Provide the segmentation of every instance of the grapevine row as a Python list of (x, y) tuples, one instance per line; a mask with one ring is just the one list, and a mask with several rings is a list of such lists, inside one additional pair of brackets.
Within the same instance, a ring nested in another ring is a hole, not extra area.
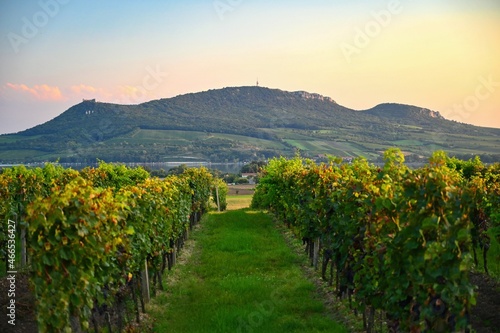
[[(426, 166), (415, 170), (405, 167), (403, 154), (398, 149), (389, 149), (384, 155), (386, 162), (383, 167), (376, 167), (360, 157), (348, 165), (335, 159), (329, 164), (318, 165), (298, 157), (288, 160), (284, 158), (272, 160), (263, 171), (252, 202), (252, 206), (270, 210), (307, 243), (315, 265), (319, 265), (318, 253), (322, 254), (322, 276), (332, 284), (335, 279), (337, 294), (347, 296), (356, 310), (366, 314), (365, 329), (373, 332), (373, 317), (376, 309), (385, 312), (389, 326), (396, 330), (409, 331), (459, 331), (467, 328), (470, 308), (475, 304), (474, 289), (468, 277), (472, 264), (473, 234), (484, 238), (492, 233), (498, 241), (500, 183), (498, 166), (473, 168), (470, 174), (464, 173), (463, 165), (439, 152), (435, 153)], [(478, 231), (478, 220), (488, 227)], [(329, 263), (331, 267), (329, 279), (326, 275)]]
[[(134, 169), (101, 163), (99, 168), (85, 168), (80, 172), (51, 165), (40, 168), (28, 169), (22, 166), (6, 169), (0, 175), (0, 216), (3, 228), (9, 219), (17, 219), (28, 231), (28, 248), (32, 283), (37, 301), (36, 311), (40, 332), (69, 331), (82, 329), (89, 330), (93, 316), (92, 312), (105, 305), (113, 303), (124, 289), (140, 282), (140, 277), (146, 266), (154, 281), (161, 286), (161, 272), (175, 261), (175, 251), (180, 248), (189, 230), (207, 210), (214, 179), (206, 169), (188, 169), (181, 175), (168, 177), (164, 179), (150, 178), (148, 172), (140, 168)], [(134, 293), (134, 302), (138, 302)]]

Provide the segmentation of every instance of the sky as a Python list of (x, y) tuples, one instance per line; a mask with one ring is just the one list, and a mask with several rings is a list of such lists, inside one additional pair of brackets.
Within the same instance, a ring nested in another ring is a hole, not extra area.
[(382, 103), (392, 102), (415, 105), (440, 112), (445, 118), (475, 125), (500, 128), (500, 1), (496, 0), (344, 0), (197, 0), (175, 1), (145, 0), (46, 0), (32, 1), (0, 0), (0, 134), (18, 132), (48, 121), (85, 99), (124, 104), (136, 104), (155, 99), (225, 87), (257, 85), (289, 91), (302, 90), (331, 97), (341, 105), (358, 110), (368, 109)]

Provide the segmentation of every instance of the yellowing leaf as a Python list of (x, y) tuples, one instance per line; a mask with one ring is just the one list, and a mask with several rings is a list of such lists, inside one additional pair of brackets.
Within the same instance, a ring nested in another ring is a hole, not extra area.
[(125, 231), (126, 234), (129, 235), (133, 235), (135, 232), (134, 228), (132, 227), (134, 226), (129, 226)]

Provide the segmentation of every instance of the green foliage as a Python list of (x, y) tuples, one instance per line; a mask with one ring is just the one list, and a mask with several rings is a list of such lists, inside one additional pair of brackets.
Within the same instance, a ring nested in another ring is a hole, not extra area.
[(221, 211), (225, 211), (227, 208), (227, 202), (228, 186), (224, 180), (220, 179), (215, 179), (213, 183), (212, 190), (212, 197), (213, 201), (217, 206), (217, 194), (218, 196), (219, 203), (220, 209)]
[(26, 210), (28, 205), (39, 197), (44, 197), (48, 195), (53, 191), (68, 183), (78, 175), (77, 171), (70, 169), (63, 169), (62, 167), (51, 164), (47, 164), (42, 168), (27, 168), (22, 165), (4, 169), (0, 176), (0, 255), (3, 260), (5, 257), (5, 243), (7, 239), (7, 224), (9, 219), (17, 221), (18, 229), (15, 235), (19, 235), (20, 228), (25, 228), (26, 214)]
[[(186, 169), (181, 176), (170, 176), (162, 180), (152, 177), (142, 168), (130, 169), (122, 165), (100, 163), (99, 168), (87, 168), (80, 172), (51, 165), (40, 168), (29, 169), (22, 166), (6, 169), (0, 175), (0, 210), (2, 225), (1, 241), (6, 241), (5, 229), (8, 219), (19, 217), (21, 225), (28, 228), (28, 245), (32, 274), (32, 283), (37, 301), (37, 316), (40, 332), (71, 331), (70, 319), (77, 318), (82, 329), (88, 330), (91, 310), (96, 302), (100, 304), (111, 302), (115, 293), (133, 276), (137, 276), (146, 261), (151, 268), (153, 273), (159, 271), (163, 259), (184, 236), (193, 221), (193, 214), (200, 216), (208, 207), (213, 178), (206, 169)], [(104, 297), (104, 288), (108, 296)]]
[(173, 175), (179, 175), (183, 173), (188, 169), (187, 165), (186, 164), (182, 164), (178, 166), (176, 166), (172, 168), (168, 171), (168, 174)]
[(87, 330), (90, 326), (88, 322), (94, 299), (101, 299), (102, 287), (106, 284), (115, 282), (119, 277), (120, 270), (115, 259), (118, 248), (126, 243), (125, 225), (126, 215), (125, 208), (127, 202), (114, 197), (111, 189), (96, 189), (87, 181), (81, 178), (77, 178), (62, 189), (55, 191), (47, 198), (35, 201), (28, 208), (30, 254), (32, 261), (34, 292), (38, 300), (37, 311), (39, 327), (42, 332), (62, 331), (70, 331), (70, 317), (74, 316), (79, 317), (82, 327)]
[(240, 173), (258, 173), (267, 163), (263, 161), (253, 161), (249, 163), (244, 165), (241, 169)]
[(224, 175), (223, 178), (224, 181), (229, 184), (234, 183), (239, 179), (239, 175), (238, 174), (228, 173)]
[(106, 163), (100, 160), (98, 168), (86, 167), (81, 172), (82, 177), (91, 180), (95, 187), (101, 187), (105, 188), (110, 187), (117, 190), (125, 186), (138, 184), (150, 177), (149, 173), (141, 167), (133, 168), (129, 168), (122, 164), (116, 164)]
[(246, 178), (243, 177), (236, 179), (236, 184), (249, 184), (249, 180)]
[(478, 155), (473, 158), (466, 161), (459, 159), (455, 157), (446, 159), (447, 166), (452, 169), (457, 170), (465, 179), (470, 180), (475, 175), (483, 170), (484, 167)]
[(157, 170), (152, 170), (148, 171), (152, 177), (155, 177), (164, 178), (168, 176), (168, 171), (167, 171), (162, 168), (163, 169)]
[(185, 169), (182, 175), (184, 177), (187, 179), (192, 193), (192, 205), (191, 210), (195, 213), (199, 213), (199, 217), (207, 211), (209, 203), (211, 192), (213, 177), (209, 171), (204, 166), (199, 168), (193, 168)]
[[(429, 330), (435, 332), (462, 329), (468, 325), (467, 314), (475, 303), (474, 290), (468, 279), (468, 273), (472, 268), (473, 239), (489, 234), (498, 226), (499, 196), (499, 169), (497, 165), (485, 169), (477, 159), (467, 164), (448, 158), (444, 152), (435, 152), (425, 167), (413, 171), (404, 165), (404, 155), (397, 148), (384, 152), (385, 164), (381, 169), (360, 158), (356, 159), (350, 164), (339, 164), (333, 158), (329, 164), (317, 165), (297, 157), (289, 160), (283, 158), (271, 160), (265, 169), (252, 201), (252, 206), (270, 210), (302, 239), (311, 240), (319, 238), (324, 253), (329, 253), (337, 271), (340, 287), (354, 292), (354, 305), (361, 310), (382, 309), (403, 331)], [(470, 213), (479, 208), (491, 225), (483, 226), (482, 236), (471, 232), (478, 228)]]

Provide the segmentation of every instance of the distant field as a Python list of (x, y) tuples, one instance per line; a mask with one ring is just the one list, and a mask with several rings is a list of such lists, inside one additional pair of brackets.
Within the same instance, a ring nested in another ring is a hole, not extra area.
[(233, 210), (245, 208), (249, 207), (255, 190), (255, 185), (245, 184), (240, 185), (230, 185), (227, 198), (227, 204), (228, 202), (227, 210)]
[(382, 151), (387, 149), (387, 145), (373, 144), (363, 141), (347, 140), (339, 129), (333, 130), (316, 130), (312, 131), (304, 130), (295, 130), (279, 128), (268, 129), (268, 131), (274, 134), (290, 145), (313, 156), (321, 154), (327, 154), (335, 156), (364, 156), (368, 158), (374, 158), (378, 156), (377, 151)]
[[(295, 150), (300, 150), (304, 156), (313, 158), (325, 154), (336, 156), (363, 156), (371, 160), (380, 158), (381, 153), (390, 147), (397, 147), (406, 152), (429, 157), (435, 150), (444, 150), (451, 156), (462, 154), (474, 155), (479, 154), (500, 154), (499, 135), (480, 135), (479, 129), (477, 137), (472, 133), (444, 133), (409, 125), (394, 125), (390, 133), (379, 133), (368, 127), (366, 134), (359, 127), (345, 126), (334, 129), (307, 130), (279, 128), (259, 128), (276, 139), (271, 140), (241, 135), (205, 132), (199, 131), (137, 129), (130, 132), (107, 140), (79, 145), (78, 141), (73, 142), (74, 147), (61, 149), (54, 153), (47, 153), (53, 149), (38, 149), (38, 136), (28, 137), (17, 135), (0, 136), (0, 162), (9, 163), (30, 160), (44, 161), (85, 156), (90, 160), (94, 161), (96, 157), (105, 160), (111, 156), (112, 160), (134, 157), (138, 160), (165, 161), (178, 161), (180, 156), (190, 161), (218, 161), (231, 160), (228, 156), (246, 156), (240, 159), (250, 159), (254, 156), (292, 156)], [(65, 147), (65, 143), (57, 143), (61, 147)], [(404, 133), (403, 128), (412, 128)], [(253, 156), (246, 153), (254, 152)], [(369, 139), (374, 136), (374, 140)]]
[(275, 128), (266, 130), (274, 134), (283, 139), (288, 140), (317, 140), (317, 138), (314, 138), (310, 136), (299, 133), (297, 133), (297, 130), (293, 130), (281, 128)]
[(284, 149), (285, 147), (280, 143), (268, 140), (244, 136), (229, 134), (213, 133), (190, 131), (168, 130), (158, 130), (140, 129), (130, 134), (117, 137), (107, 141), (109, 143), (120, 143), (126, 141), (129, 143), (144, 144), (155, 144), (184, 145), (195, 140), (206, 141), (217, 139), (239, 142), (240, 143), (254, 145), (264, 148), (275, 149)]
[(228, 186), (229, 192), (228, 190), (228, 195), (253, 195), (255, 189), (255, 185), (245, 184), (241, 184), (243, 185), (230, 185)]
[(284, 141), (293, 146), (301, 150), (311, 150), (310, 148), (310, 144), (307, 144), (307, 141), (303, 140), (299, 140), (285, 139)]
[(421, 146), (424, 144), (420, 141), (416, 140), (396, 140), (398, 141), (393, 141), (393, 144), (396, 146)]
[(39, 151), (35, 150), (12, 150), (8, 151), (0, 151), (0, 160), (4, 160), (3, 159), (7, 161), (13, 157), (16, 158), (29, 158), (34, 155), (39, 155), (43, 154)]
[(227, 198), (227, 210), (236, 210), (250, 207), (251, 202), (253, 195), (229, 195)]
[(298, 140), (286, 139), (285, 141), (291, 145), (303, 151), (305, 151), (312, 155), (327, 154), (335, 156), (355, 156), (366, 155), (367, 153), (361, 149), (361, 146), (356, 144), (356, 145), (346, 142), (327, 141), (311, 138), (308, 140)]
[(421, 130), (422, 128), (422, 127), (411, 125), (401, 125), (399, 126), (404, 127), (412, 129)]

